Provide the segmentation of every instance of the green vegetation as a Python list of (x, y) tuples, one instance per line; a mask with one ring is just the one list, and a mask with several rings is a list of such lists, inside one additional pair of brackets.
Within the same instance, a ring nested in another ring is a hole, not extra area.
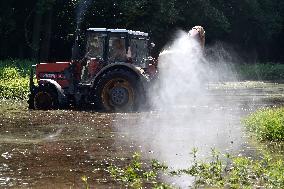
[(136, 153), (135, 153), (132, 158), (131, 163), (127, 166), (123, 168), (120, 168), (114, 165), (110, 166), (107, 171), (108, 171), (113, 178), (117, 181), (123, 184), (124, 186), (134, 188), (141, 188), (144, 186), (151, 186), (151, 188), (172, 188), (169, 185), (162, 183), (158, 181), (158, 175), (160, 171), (165, 171), (169, 168), (167, 166), (162, 164), (155, 160), (152, 161), (150, 166), (146, 167), (148, 168), (143, 167), (143, 163), (142, 163), (140, 154)]
[(5, 60), (7, 61), (1, 61), (0, 64), (0, 98), (9, 99), (17, 99), (19, 100), (26, 99), (28, 95), (29, 91), (29, 74), (31, 65), (35, 62), (31, 61), (23, 60), (17, 60), (11, 61)]
[(186, 175), (195, 178), (194, 183), (194, 188), (214, 187), (215, 188), (230, 188), (234, 189), (243, 188), (281, 188), (284, 184), (284, 162), (281, 160), (273, 160), (269, 155), (265, 155), (259, 159), (254, 159), (246, 157), (231, 157), (228, 155), (220, 155), (216, 150), (212, 150), (212, 155), (208, 161), (199, 161), (196, 155), (198, 150), (194, 150), (193, 155), (193, 163), (188, 169), (173, 170), (164, 164), (161, 163), (153, 159), (150, 165), (143, 163), (142, 162), (139, 154), (134, 154), (131, 163), (125, 167), (121, 168), (112, 164), (108, 169), (108, 171), (114, 180), (122, 184), (123, 186), (137, 189), (143, 187), (164, 189), (171, 188), (175, 188), (175, 186), (160, 182), (162, 174), (171, 177)]
[[(26, 99), (28, 94), (29, 89), (28, 84), (29, 86), (29, 76), (31, 65), (36, 64), (36, 61), (26, 60), (22, 60), (18, 59), (16, 60), (6, 60), (0, 61), (0, 99)], [(284, 65), (278, 64), (266, 63), (268, 64), (247, 64), (235, 65), (235, 71), (237, 72), (241, 79), (246, 80), (284, 80)], [(260, 86), (266, 86), (265, 83), (261, 83), (247, 82), (240, 86), (235, 86), (235, 83), (232, 83), (232, 86), (229, 86), (230, 83), (226, 83), (226, 85), (213, 86), (219, 88), (226, 87), (224, 88), (237, 87), (245, 88), (255, 86), (255, 87)]]
[(284, 141), (284, 107), (280, 107), (282, 108), (267, 108), (261, 109), (252, 114), (246, 118), (243, 122), (248, 129), (250, 131), (257, 136), (260, 140), (279, 141)]
[(25, 76), (29, 76), (31, 67), (32, 65), (36, 64), (36, 62), (31, 60), (18, 59), (12, 60), (6, 59), (8, 60), (4, 60), (0, 61), (0, 70), (2, 73), (3, 69), (4, 69), (8, 67), (17, 69), (17, 72), (18, 70), (20, 76), (25, 77)]
[(238, 74), (241, 80), (267, 80), (271, 81), (278, 80), (284, 80), (284, 64), (268, 63), (263, 64), (260, 63), (256, 64), (243, 64), (235, 65), (235, 70)]

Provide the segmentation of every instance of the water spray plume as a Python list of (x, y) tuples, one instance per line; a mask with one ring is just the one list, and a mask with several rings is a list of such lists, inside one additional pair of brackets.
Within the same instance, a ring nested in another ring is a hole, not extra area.
[[(194, 27), (189, 33), (182, 31), (178, 32), (175, 40), (166, 48), (161, 53), (158, 60), (159, 78), (149, 95), (153, 111), (139, 115), (138, 120), (121, 120), (119, 128), (122, 133), (127, 133), (127, 135), (141, 146), (141, 151), (149, 158), (153, 158), (166, 162), (170, 167), (179, 168), (185, 168), (191, 164), (190, 154), (195, 146), (199, 149), (198, 153), (205, 156), (210, 152), (212, 147), (219, 149), (227, 149), (233, 151), (240, 148), (242, 135), (239, 127), (230, 127), (230, 125), (237, 125), (241, 113), (236, 111), (232, 114), (231, 105), (224, 104), (220, 105), (218, 101), (208, 88), (210, 82), (219, 80), (219, 74), (215, 72), (214, 66), (214, 62), (209, 62), (204, 56), (204, 48), (205, 33), (202, 27)], [(193, 180), (189, 178), (180, 178), (173, 181), (183, 188), (192, 184)]]
[(74, 44), (72, 50), (72, 60), (78, 60), (80, 58), (79, 55), (79, 38), (81, 26), (81, 24), (84, 18), (85, 14), (88, 9), (88, 8), (91, 4), (92, 0), (79, 0), (77, 5), (76, 12), (76, 24), (75, 39)]
[(154, 98), (152, 102), (155, 108), (165, 110), (169, 110), (182, 106), (187, 106), (191, 105), (201, 98), (205, 92), (206, 87), (205, 78), (207, 72), (206, 61), (203, 56), (203, 51), (202, 47), (199, 42), (195, 37), (196, 34), (190, 34), (194, 37), (190, 37), (184, 32), (180, 31), (177, 38), (170, 47), (162, 52), (159, 57), (159, 69), (160, 79), (158, 84), (159, 88), (158, 92), (159, 94), (154, 96), (160, 97), (158, 99)]
[(93, 0), (79, 0), (78, 3), (76, 10), (76, 19), (77, 29), (80, 28), (80, 25), (82, 22), (86, 12), (87, 11), (89, 6), (91, 5), (92, 1)]

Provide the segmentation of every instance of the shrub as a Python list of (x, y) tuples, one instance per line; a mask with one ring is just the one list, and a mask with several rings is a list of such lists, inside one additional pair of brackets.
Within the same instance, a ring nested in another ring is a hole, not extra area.
[(5, 67), (0, 70), (0, 98), (9, 99), (25, 99), (28, 97), (29, 89), (29, 77), (27, 76), (21, 76), (19, 71), (17, 68), (13, 67)]
[(0, 72), (5, 68), (9, 67), (14, 68), (16, 68), (17, 69), (19, 74), (24, 77), (24, 76), (28, 76), (30, 72), (31, 66), (31, 65), (36, 64), (36, 62), (31, 60), (23, 60), (18, 59), (14, 60), (4, 60), (0, 61)]
[(31, 65), (35, 64), (37, 62), (30, 60), (22, 60), (19, 59), (15, 60), (4, 60), (0, 61), (0, 98), (9, 99), (19, 99), (17, 100), (27, 99), (29, 91), (29, 75), (31, 67)]
[(283, 141), (284, 141), (284, 107), (280, 108), (267, 108), (261, 109), (250, 115), (243, 121), (244, 125), (248, 128), (249, 131), (256, 134), (257, 137), (261, 140)]

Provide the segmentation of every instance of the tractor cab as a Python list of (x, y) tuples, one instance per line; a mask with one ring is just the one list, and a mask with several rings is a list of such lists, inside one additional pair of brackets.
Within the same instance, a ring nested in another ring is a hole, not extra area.
[(146, 33), (138, 31), (130, 31), (129, 34), (129, 48), (131, 51), (133, 65), (134, 64), (143, 68), (147, 67), (146, 66), (145, 64), (145, 60), (149, 57), (150, 53), (149, 48), (149, 42), (148, 33)]
[(144, 59), (149, 56), (148, 43), (149, 42), (148, 33), (123, 29), (117, 29), (95, 28), (88, 28), (87, 31), (87, 37), (86, 54), (88, 58), (96, 58), (102, 60), (106, 63), (109, 64), (109, 63), (122, 62), (132, 63), (136, 65), (141, 65)]
[(142, 68), (146, 68), (145, 61), (149, 56), (148, 43), (149, 39), (148, 37), (148, 33), (123, 29), (117, 29), (95, 28), (87, 28), (86, 51), (86, 55), (87, 61), (84, 66), (82, 70), (81, 81), (87, 83), (92, 80), (97, 73), (104, 67), (109, 64), (122, 63), (128, 63)]

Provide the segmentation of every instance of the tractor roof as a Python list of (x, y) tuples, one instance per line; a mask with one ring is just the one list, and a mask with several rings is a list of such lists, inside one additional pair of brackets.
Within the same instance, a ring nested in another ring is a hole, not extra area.
[(119, 33), (126, 33), (131, 35), (140, 36), (148, 37), (148, 33), (143, 32), (139, 31), (135, 31), (124, 29), (115, 29), (99, 28), (88, 28), (87, 31), (100, 32), (104, 32)]

